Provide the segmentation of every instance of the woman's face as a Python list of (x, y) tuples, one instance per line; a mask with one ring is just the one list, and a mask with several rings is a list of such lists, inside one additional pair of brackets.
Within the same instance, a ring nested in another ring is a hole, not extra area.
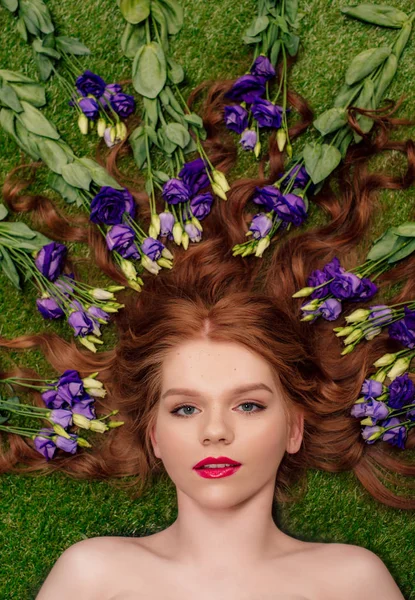
[[(168, 474), (177, 487), (188, 495), (200, 497), (198, 490), (203, 488), (203, 501), (217, 503), (226, 500), (227, 494), (232, 495), (232, 500), (241, 501), (267, 484), (274, 486), (277, 470), (285, 452), (296, 453), (302, 442), (303, 424), (302, 415), (293, 416), (290, 427), (284, 408), (282, 395), (273, 378), (271, 369), (263, 358), (239, 344), (198, 340), (181, 344), (171, 351), (164, 362), (162, 372), (162, 387), (156, 422), (151, 433), (151, 439), (155, 455), (161, 459)], [(201, 459), (220, 456), (231, 458), (242, 465), (233, 475), (213, 480), (202, 478), (193, 468)], [(261, 389), (238, 391), (242, 386), (252, 386), (261, 385)]]

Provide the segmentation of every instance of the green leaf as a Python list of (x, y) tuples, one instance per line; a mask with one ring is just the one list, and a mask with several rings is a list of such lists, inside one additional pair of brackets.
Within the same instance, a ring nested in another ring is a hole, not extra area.
[(150, 0), (120, 0), (120, 9), (125, 20), (132, 24), (137, 24), (145, 20), (149, 16), (150, 12)]
[(90, 186), (92, 179), (89, 169), (77, 161), (66, 165), (62, 167), (61, 174), (65, 181), (70, 185), (74, 187), (83, 189), (89, 191)]
[(383, 65), (381, 73), (376, 85), (375, 94), (375, 105), (379, 106), (381, 100), (386, 90), (389, 86), (393, 79), (396, 73), (398, 65), (398, 59), (394, 54), (390, 54)]
[(191, 114), (186, 114), (184, 115), (184, 119), (190, 124), (199, 129), (203, 129), (203, 122), (202, 118), (198, 115), (194, 113), (189, 113)]
[(83, 205), (83, 199), (77, 188), (75, 188), (66, 183), (62, 176), (51, 172), (48, 178), (48, 185), (59, 194), (60, 194), (65, 201), (69, 204), (75, 203), (79, 207)]
[(32, 230), (25, 224), (21, 222), (4, 222), (0, 224), (0, 233), (7, 233), (13, 236), (18, 237), (24, 239), (32, 239), (36, 236), (36, 232)]
[(190, 135), (188, 131), (184, 126), (179, 123), (169, 123), (164, 130), (166, 135), (169, 140), (177, 145), (183, 149), (186, 147), (190, 140)]
[(344, 83), (340, 89), (340, 90), (334, 101), (334, 107), (339, 108), (345, 108), (349, 106), (353, 100), (353, 99), (357, 97), (360, 90), (362, 86), (362, 81), (352, 86), (347, 85), (349, 84)]
[(280, 15), (277, 15), (275, 18), (275, 24), (281, 29), (282, 33), (288, 34), (289, 33), (288, 24), (285, 18)]
[(151, 4), (151, 15), (152, 19), (157, 22), (158, 26), (159, 35), (162, 47), (165, 53), (167, 53), (169, 49), (168, 34), (168, 26), (167, 22), (166, 15), (159, 3), (153, 1)]
[(177, 0), (152, 0), (152, 3), (157, 2), (155, 3), (159, 4), (165, 15), (169, 35), (175, 35), (179, 32), (183, 25), (183, 9)]
[(415, 222), (408, 222), (393, 228), (393, 232), (397, 235), (405, 237), (415, 237)]
[(133, 59), (138, 51), (146, 42), (146, 38), (145, 25), (143, 24), (133, 25), (127, 22), (125, 29), (121, 38), (121, 48), (124, 55), (128, 58)]
[(359, 81), (374, 71), (378, 66), (382, 64), (391, 53), (391, 48), (387, 46), (369, 49), (362, 52), (353, 58), (347, 71), (345, 79), (348, 85), (352, 85), (358, 81)]
[[(151, 99), (144, 97), (143, 102), (145, 113), (148, 119), (148, 123), (151, 127), (156, 128), (158, 121), (159, 117), (158, 98)], [(143, 118), (144, 121), (144, 115)]]
[(160, 183), (165, 183), (171, 179), (171, 177), (166, 173), (165, 172), (156, 170), (153, 173), (154, 178)]
[(255, 37), (253, 37), (245, 35), (242, 39), (244, 43), (249, 45), (250, 44), (260, 43), (262, 41), (262, 37), (259, 35)]
[(394, 228), (388, 228), (384, 234), (376, 240), (375, 240), (374, 244), (369, 252), (366, 257), (366, 260), (370, 260), (375, 261), (379, 260), (383, 258), (394, 250), (398, 250), (401, 244), (401, 240), (398, 235), (394, 234)]
[(138, 50), (133, 62), (133, 85), (137, 92), (146, 97), (151, 98), (155, 98), (164, 87), (166, 80), (167, 72), (165, 55), (160, 45), (154, 41), (145, 45)]
[(94, 160), (89, 158), (84, 157), (76, 160), (88, 169), (93, 180), (97, 185), (102, 186), (108, 186), (118, 190), (122, 190), (125, 188), (119, 184), (107, 171), (107, 170)]
[(158, 136), (159, 146), (163, 151), (163, 152), (169, 156), (171, 156), (176, 149), (178, 145), (168, 138), (166, 134), (166, 127), (168, 126), (163, 126), (158, 132)]
[(21, 36), (24, 41), (28, 43), (28, 34), (24, 19), (20, 16), (17, 20), (16, 24), (16, 28), (18, 32)]
[(39, 71), (41, 80), (44, 82), (48, 80), (52, 73), (53, 69), (53, 64), (51, 60), (47, 56), (38, 53), (34, 51), (34, 60)]
[(392, 264), (407, 257), (415, 251), (415, 238), (411, 237), (407, 239), (403, 238), (399, 239), (406, 244), (402, 248), (395, 253), (388, 259), (388, 264)]
[(4, 82), (4, 80), (0, 80), (0, 103), (4, 106), (10, 108), (16, 112), (22, 112), (23, 108), (15, 91), (11, 86)]
[(53, 48), (47, 47), (43, 45), (42, 41), (38, 38), (37, 38), (33, 40), (32, 45), (34, 51), (38, 53), (43, 54), (51, 58), (58, 59), (58, 61), (61, 57), (60, 53)]
[(255, 18), (249, 28), (246, 30), (245, 35), (249, 37), (256, 37), (268, 27), (269, 23), (269, 18), (266, 16), (260, 16)]
[[(374, 82), (370, 79), (365, 79), (362, 89), (361, 93), (356, 101), (355, 105), (359, 108), (364, 109), (372, 109), (376, 108), (374, 101)], [(358, 115), (356, 119), (360, 127), (364, 133), (368, 133), (372, 128), (374, 123), (373, 119), (364, 115)], [(361, 141), (356, 139), (356, 132), (355, 134), (355, 141)]]
[(333, 146), (315, 143), (311, 144), (309, 143), (304, 147), (303, 154), (306, 169), (310, 176), (314, 184), (316, 184), (328, 177), (333, 170), (337, 167), (341, 160), (341, 155), (338, 149)]
[(91, 54), (90, 49), (81, 42), (78, 38), (63, 36), (59, 36), (55, 38), (56, 48), (60, 51), (69, 54), (82, 56)]
[(280, 40), (276, 40), (273, 44), (271, 50), (270, 56), (270, 60), (273, 65), (276, 65), (278, 58), (281, 46), (281, 42)]
[(347, 121), (347, 116), (345, 110), (340, 108), (331, 108), (320, 115), (313, 123), (314, 126), (323, 136), (329, 133), (336, 131), (342, 127)]
[(18, 6), (18, 0), (0, 0), (0, 3), (3, 7), (11, 12), (15, 12), (17, 10)]
[(412, 31), (413, 21), (409, 21), (404, 23), (400, 32), (393, 46), (392, 51), (397, 56), (398, 61), (410, 37)]
[(146, 139), (144, 127), (143, 125), (140, 125), (131, 133), (128, 139), (130, 144), (133, 151), (134, 159), (138, 169), (142, 168), (145, 162), (147, 157), (146, 150)]
[(340, 8), (341, 12), (349, 16), (377, 25), (386, 27), (399, 28), (410, 18), (403, 12), (391, 6), (385, 5), (375, 5), (367, 3), (361, 3), (363, 4), (349, 6)]
[(282, 35), (282, 39), (285, 45), (290, 56), (294, 56), (297, 54), (299, 46), (300, 38), (294, 34), (290, 32), (289, 33), (285, 33)]
[(7, 216), (8, 212), (8, 211), (5, 205), (1, 203), (0, 206), (0, 221), (4, 219)]
[(6, 248), (0, 245), (0, 266), (5, 274), (10, 280), (15, 287), (19, 290), (21, 290), (20, 284), (20, 280), (19, 275), (9, 253)]
[(45, 89), (43, 85), (35, 83), (9, 83), (9, 86), (13, 89), (20, 100), (26, 101), (36, 107), (40, 107), (46, 105)]
[(175, 84), (180, 84), (184, 79), (184, 70), (180, 64), (169, 57), (167, 57), (168, 71), (168, 77), (171, 82)]
[(39, 141), (47, 138), (40, 138), (34, 134), (28, 131), (20, 122), (16, 120), (15, 123), (16, 140), (19, 146), (34, 160), (40, 160), (41, 158), (38, 145), (36, 142), (36, 137)]
[(287, 17), (287, 18), (292, 25), (295, 23), (297, 17), (298, 9), (298, 0), (285, 0), (285, 13)]
[(71, 160), (63, 149), (60, 144), (50, 139), (45, 138), (39, 140), (37, 144), (39, 154), (41, 158), (52, 171), (61, 175), (63, 169)]
[(31, 132), (44, 137), (57, 140), (61, 137), (52, 123), (36, 108), (29, 103), (21, 100), (21, 103), (24, 111), (16, 115), (18, 120)]
[[(193, 137), (190, 137), (190, 140), (187, 146), (186, 146), (183, 151), (185, 155), (186, 154), (194, 152), (197, 150), (197, 145)], [(200, 131), (204, 131), (206, 130), (202, 130)]]

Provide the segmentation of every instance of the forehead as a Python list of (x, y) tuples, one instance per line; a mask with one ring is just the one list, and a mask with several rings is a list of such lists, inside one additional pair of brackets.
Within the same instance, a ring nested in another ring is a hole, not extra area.
[(191, 387), (203, 391), (223, 391), (244, 384), (263, 382), (271, 387), (275, 386), (271, 368), (262, 357), (240, 344), (207, 340), (195, 340), (180, 344), (170, 351), (163, 364), (162, 371), (162, 386), (164, 390), (172, 384)]

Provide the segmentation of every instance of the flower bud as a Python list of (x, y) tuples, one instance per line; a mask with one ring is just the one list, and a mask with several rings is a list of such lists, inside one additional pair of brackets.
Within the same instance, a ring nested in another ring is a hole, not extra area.
[(379, 425), (379, 430), (373, 433), (366, 441), (373, 441), (377, 439), (383, 435), (384, 431), (384, 427), (380, 427)]
[(161, 268), (157, 263), (156, 261), (151, 260), (148, 256), (144, 254), (141, 258), (141, 263), (143, 267), (151, 273), (155, 275), (159, 275), (158, 274), (161, 269)]
[(113, 293), (109, 291), (99, 288), (95, 288), (91, 291), (91, 295), (94, 299), (101, 300), (108, 300), (113, 299), (115, 298)]
[(202, 232), (203, 231), (203, 227), (198, 219), (193, 215), (192, 214), (191, 222), (198, 230)]
[(287, 137), (285, 132), (282, 128), (277, 130), (277, 134), (276, 136), (278, 149), (281, 153), (283, 151), (286, 143)]
[(97, 124), (97, 133), (99, 137), (103, 137), (107, 126), (105, 119), (103, 119), (102, 117), (98, 119)]
[(356, 329), (344, 340), (343, 340), (345, 345), (348, 345), (354, 342), (359, 340), (363, 335), (363, 331), (360, 329)]
[(106, 432), (108, 430), (108, 426), (106, 424), (99, 420), (94, 419), (90, 421), (90, 429), (95, 432), (102, 433)]
[(367, 309), (357, 309), (352, 313), (348, 316), (345, 317), (346, 322), (349, 323), (363, 322), (366, 321), (371, 311)]
[(183, 229), (181, 223), (178, 221), (176, 221), (173, 227), (173, 228), (172, 232), (175, 243), (179, 246), (181, 245), (182, 233)]
[(375, 425), (375, 423), (372, 418), (373, 417), (367, 417), (363, 419), (360, 422), (361, 425), (366, 425), (371, 426)]
[(68, 433), (61, 425), (54, 423), (53, 426), (53, 430), (59, 435), (66, 438), (67, 439), (71, 439), (70, 435)]
[[(154, 237), (156, 237), (160, 234), (161, 226), (160, 222), (160, 218), (158, 214), (152, 214), (151, 217), (151, 224), (155, 229), (157, 231), (157, 235)], [(149, 236), (152, 237), (154, 236)]]
[(214, 182), (220, 187), (221, 187), (224, 192), (230, 191), (230, 187), (224, 174), (220, 171), (216, 169), (212, 169), (212, 177)]
[(77, 413), (73, 413), (73, 424), (81, 428), (86, 429), (90, 429), (90, 422), (92, 422), (83, 415)]
[(167, 258), (163, 257), (161, 257), (156, 261), (158, 265), (164, 268), (171, 269), (172, 269), (173, 266), (172, 261)]
[(119, 140), (120, 141), (124, 140), (127, 135), (127, 130), (125, 125), (124, 122), (120, 121), (116, 124), (115, 128), (116, 132), (116, 136)]
[(88, 134), (89, 126), (89, 122), (87, 117), (86, 117), (83, 113), (79, 115), (78, 120), (78, 125), (79, 129), (83, 135), (84, 135)]
[(306, 315), (299, 320), (305, 322), (311, 321), (315, 319), (317, 315)]
[(260, 154), (261, 150), (261, 144), (259, 140), (258, 140), (255, 145), (254, 148), (254, 154), (256, 158), (258, 158)]
[(116, 136), (116, 127), (114, 126), (113, 125), (110, 129), (110, 140), (112, 143), (115, 142)]
[(371, 379), (373, 379), (382, 383), (383, 383), (386, 378), (386, 372), (383, 370), (379, 370), (378, 372), (371, 376)]
[(270, 244), (270, 240), (269, 235), (264, 236), (266, 237), (261, 238), (258, 244), (257, 245), (255, 252), (255, 256), (258, 257), (262, 257), (264, 251), (268, 248)]
[(315, 288), (313, 287), (303, 287), (305, 288), (301, 288), (299, 291), (292, 295), (293, 298), (307, 297), (308, 296), (313, 292)]
[(215, 183), (212, 183), (211, 186), (213, 191), (215, 195), (223, 199), (223, 200), (227, 200), (227, 197), (225, 193), (221, 187)]
[(342, 327), (336, 334), (335, 333), (336, 337), (342, 337), (350, 335), (354, 330), (354, 327), (352, 326)]
[(254, 248), (252, 244), (251, 244), (246, 247), (241, 256), (244, 257), (254, 253), (255, 252)]
[(92, 388), (98, 389), (103, 388), (103, 383), (91, 376), (82, 379), (83, 384), (85, 388), (93, 389)]
[(92, 446), (87, 440), (81, 437), (79, 437), (78, 436), (77, 441), (78, 446), (83, 447), (91, 448)]
[(137, 272), (132, 262), (126, 259), (122, 258), (120, 262), (120, 266), (122, 271), (126, 276), (127, 279), (131, 279), (136, 280), (137, 276)]
[(100, 345), (104, 344), (104, 342), (94, 335), (88, 335), (84, 337), (89, 341), (95, 344), (100, 344)]
[(170, 251), (168, 248), (164, 247), (161, 253), (163, 257), (167, 258), (168, 259), (173, 260), (174, 256)]
[(109, 429), (110, 428), (115, 428), (123, 425), (126, 422), (120, 421), (110, 421), (107, 424)]
[(129, 287), (130, 287), (135, 290), (139, 292), (143, 291), (142, 290), (142, 286), (139, 285), (138, 282), (131, 280), (128, 281)]
[(392, 353), (386, 353), (376, 361), (373, 364), (373, 366), (378, 367), (388, 366), (395, 362), (396, 358), (397, 358), (396, 353), (390, 354)]
[(97, 350), (94, 344), (89, 341), (86, 337), (80, 337), (78, 338), (81, 344), (83, 345), (88, 349), (93, 352), (96, 353)]
[(348, 345), (341, 353), (342, 356), (346, 355), (350, 353), (354, 350), (354, 345)]
[(292, 158), (292, 147), (291, 143), (288, 142), (286, 148), (287, 154), (289, 158)]
[(121, 285), (111, 285), (107, 287), (107, 289), (108, 291), (113, 292), (121, 291), (125, 289), (125, 286)]
[(186, 231), (183, 231), (182, 233), (181, 240), (181, 244), (186, 251), (189, 245), (190, 241), (190, 240), (189, 236)]
[(150, 225), (148, 231), (148, 236), (153, 238), (156, 239), (157, 239), (158, 235), (157, 229), (151, 224)]
[(87, 392), (90, 396), (95, 397), (103, 398), (105, 397), (107, 393), (105, 389), (99, 388), (86, 388)]
[(388, 376), (390, 380), (393, 380), (397, 377), (403, 374), (408, 368), (412, 357), (403, 357), (398, 359), (390, 370), (388, 371), (387, 376)]

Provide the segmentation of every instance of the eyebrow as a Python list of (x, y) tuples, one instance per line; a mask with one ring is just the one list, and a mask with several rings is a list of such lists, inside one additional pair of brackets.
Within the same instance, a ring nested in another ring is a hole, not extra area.
[[(273, 393), (273, 389), (262, 383), (257, 384), (252, 384), (242, 385), (235, 388), (228, 393), (233, 394), (239, 395), (249, 391), (260, 390), (266, 390)], [(171, 388), (164, 393), (161, 399), (163, 399), (171, 395), (178, 395), (191, 396), (196, 397), (201, 395), (200, 393), (194, 390), (183, 388)]]

